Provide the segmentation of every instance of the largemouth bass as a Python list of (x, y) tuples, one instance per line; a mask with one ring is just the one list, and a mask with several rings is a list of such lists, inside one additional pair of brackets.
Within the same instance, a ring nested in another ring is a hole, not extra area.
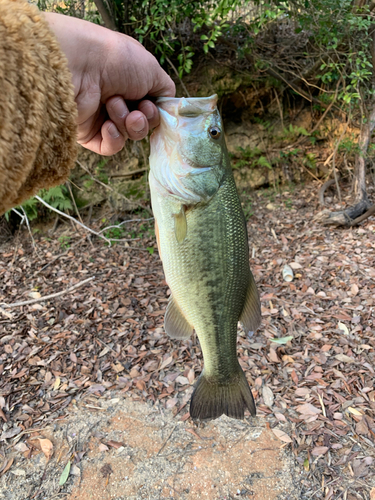
[(158, 246), (167, 282), (172, 291), (165, 315), (165, 331), (173, 339), (187, 339), (195, 329), (203, 352), (204, 368), (195, 386), (190, 405), (190, 414), (193, 419), (208, 419), (218, 417), (223, 414), (236, 418), (243, 418), (246, 407), (253, 416), (256, 412), (252, 393), (237, 357), (237, 326), (239, 319), (247, 332), (256, 330), (261, 322), (260, 303), (255, 283), (249, 265), (249, 253), (246, 223), (234, 181), (224, 137), (222, 121), (217, 108), (217, 95), (206, 98), (159, 98), (156, 103), (160, 113), (160, 125), (151, 135), (150, 174), (150, 186)]

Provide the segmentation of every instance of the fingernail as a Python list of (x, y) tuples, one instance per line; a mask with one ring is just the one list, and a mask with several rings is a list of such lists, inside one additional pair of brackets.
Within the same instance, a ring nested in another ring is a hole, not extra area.
[(144, 113), (147, 119), (147, 120), (151, 120), (154, 116), (154, 112), (153, 108), (149, 107), (151, 108), (147, 108), (145, 113)]
[(132, 124), (131, 129), (135, 132), (141, 132), (146, 126), (146, 122), (144, 117), (140, 117)]
[(120, 135), (120, 134), (117, 128), (114, 124), (111, 124), (108, 128), (108, 132), (110, 136), (114, 139), (118, 138)]
[(119, 98), (119, 99), (115, 101), (112, 105), (112, 108), (114, 112), (119, 118), (123, 118), (126, 116), (127, 112), (127, 108), (123, 100), (124, 99)]

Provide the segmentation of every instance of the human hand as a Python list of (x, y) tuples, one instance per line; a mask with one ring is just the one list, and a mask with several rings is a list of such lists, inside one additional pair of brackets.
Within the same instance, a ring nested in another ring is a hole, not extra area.
[[(46, 18), (68, 60), (69, 68), (72, 74), (75, 91), (75, 99), (78, 110), (78, 143), (91, 150), (102, 155), (113, 155), (122, 149), (127, 139), (140, 140), (146, 136), (150, 128), (156, 127), (159, 123), (159, 114), (156, 106), (145, 96), (175, 96), (175, 84), (160, 66), (155, 57), (133, 38), (82, 20), (54, 13), (44, 13)], [(140, 101), (137, 110), (129, 111), (128, 105), (129, 101)]]

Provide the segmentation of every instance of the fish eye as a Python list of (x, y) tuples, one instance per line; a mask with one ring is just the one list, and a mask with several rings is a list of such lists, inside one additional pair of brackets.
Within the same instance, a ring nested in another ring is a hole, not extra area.
[(220, 138), (221, 134), (221, 130), (217, 127), (212, 127), (209, 129), (209, 133), (212, 139), (216, 140)]

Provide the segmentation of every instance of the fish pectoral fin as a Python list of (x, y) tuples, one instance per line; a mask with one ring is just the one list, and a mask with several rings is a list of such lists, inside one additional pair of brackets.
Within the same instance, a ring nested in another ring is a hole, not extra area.
[(182, 205), (181, 208), (180, 212), (177, 214), (173, 214), (174, 219), (174, 223), (175, 235), (178, 243), (182, 243), (186, 237), (187, 233), (187, 223), (185, 209), (184, 205)]
[(175, 339), (185, 339), (190, 337), (193, 332), (193, 328), (188, 322), (184, 316), (181, 310), (174, 300), (171, 295), (166, 311), (164, 320), (164, 324), (165, 330), (168, 336)]
[(249, 285), (246, 292), (246, 296), (244, 306), (240, 318), (242, 324), (247, 335), (250, 331), (255, 332), (260, 325), (261, 321), (261, 310), (259, 297), (257, 289), (254, 278), (251, 273)]

